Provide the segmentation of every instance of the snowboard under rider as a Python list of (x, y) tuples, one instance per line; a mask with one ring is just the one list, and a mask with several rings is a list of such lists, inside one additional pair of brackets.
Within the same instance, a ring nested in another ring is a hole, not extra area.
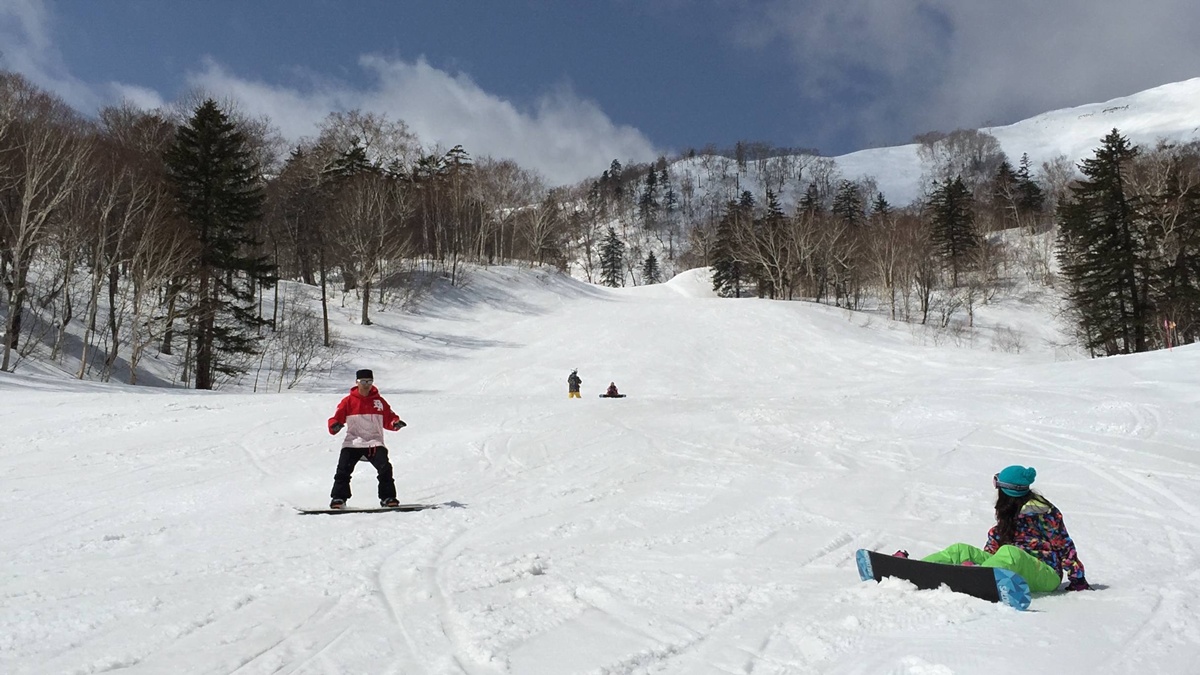
[(363, 369), (356, 372), (356, 385), (338, 405), (334, 415), (327, 422), (329, 433), (335, 435), (345, 428), (346, 432), (342, 445), (331, 494), (330, 509), (342, 509), (352, 494), (350, 486), (351, 475), (359, 460), (366, 459), (376, 468), (378, 475), (378, 497), (382, 507), (398, 507), (393, 471), (384, 442), (384, 429), (398, 431), (406, 425), (390, 407), (373, 385), (373, 374), (371, 370)]
[(568, 398), (581, 398), (580, 389), (582, 382), (577, 373), (577, 369), (573, 369), (567, 379), (568, 387)]
[[(1090, 590), (1084, 567), (1078, 557), (1075, 545), (1066, 528), (1061, 512), (1047, 499), (1030, 488), (1036, 476), (1035, 468), (1012, 465), (993, 476), (993, 484), (997, 491), (995, 507), (996, 524), (989, 531), (987, 541), (983, 550), (964, 543), (957, 543), (921, 559), (930, 562), (957, 565), (976, 565), (1010, 570), (1024, 578), (1033, 592), (1047, 593), (1057, 590), (1065, 572), (1068, 582), (1067, 591)], [(907, 551), (897, 551), (895, 555), (908, 558)]]

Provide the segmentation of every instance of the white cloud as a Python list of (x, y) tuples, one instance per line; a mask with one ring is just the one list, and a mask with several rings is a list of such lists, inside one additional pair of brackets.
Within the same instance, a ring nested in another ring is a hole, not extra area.
[(513, 159), (522, 166), (540, 171), (552, 184), (564, 184), (599, 174), (612, 159), (648, 161), (662, 153), (641, 133), (632, 127), (615, 125), (594, 102), (579, 98), (566, 86), (545, 94), (527, 111), (498, 96), (483, 90), (467, 74), (455, 74), (433, 67), (423, 59), (411, 62), (370, 55), (360, 58), (360, 65), (374, 76), (372, 86), (357, 89), (345, 82), (309, 76), (301, 88), (248, 80), (229, 72), (211, 59), (189, 77), (189, 84), (212, 94), (232, 97), (247, 113), (267, 115), (288, 139), (314, 136), (318, 125), (330, 111), (357, 109), (382, 113), (406, 123), (423, 143), (447, 149), (459, 143), (471, 154)]
[(49, 46), (49, 39), (47, 31), (47, 14), (40, 0), (2, 0), (0, 4), (0, 33), (5, 39), (5, 55), (10, 58), (23, 59), (31, 52), (35, 53), (47, 51)]
[(167, 103), (158, 91), (145, 87), (120, 83), (110, 83), (107, 88), (112, 94), (107, 98), (118, 101), (125, 101), (140, 109), (149, 110), (164, 107)]
[(36, 85), (56, 94), (70, 105), (83, 112), (96, 108), (101, 99), (91, 87), (70, 75), (62, 60), (60, 52), (54, 47), (51, 39), (52, 27), (52, 18), (41, 0), (0, 0), (0, 68), (19, 73)]
[(799, 91), (825, 113), (821, 134), (827, 138), (846, 131), (869, 142), (874, 130), (884, 130), (893, 142), (924, 131), (1009, 123), (1052, 109), (1105, 100), (1200, 75), (1200, 43), (1194, 32), (1200, 24), (1200, 4), (1192, 0), (1144, 0), (1135, 4), (1122, 0), (1012, 0), (1005, 2), (950, 0), (773, 0), (744, 11), (736, 36), (740, 43), (767, 53), (782, 45), (795, 65)]
[[(359, 109), (383, 114), (406, 123), (424, 144), (448, 149), (459, 143), (472, 155), (511, 159), (542, 174), (552, 184), (566, 184), (599, 174), (613, 159), (649, 161), (662, 154), (637, 128), (615, 124), (595, 102), (580, 98), (565, 84), (551, 89), (525, 109), (483, 89), (466, 74), (446, 72), (421, 59), (411, 62), (368, 55), (360, 58), (360, 65), (374, 77), (366, 88), (311, 73), (300, 73), (296, 85), (256, 81), (228, 71), (214, 58), (205, 59), (183, 84), (216, 96), (232, 98), (246, 113), (267, 116), (290, 142), (315, 135), (319, 123), (331, 112)], [(87, 115), (103, 106), (125, 100), (144, 108), (162, 107), (165, 94), (137, 84), (114, 82), (88, 84), (71, 75), (52, 39), (52, 16), (41, 0), (0, 0), (0, 67), (23, 74), (35, 84), (53, 92)]]

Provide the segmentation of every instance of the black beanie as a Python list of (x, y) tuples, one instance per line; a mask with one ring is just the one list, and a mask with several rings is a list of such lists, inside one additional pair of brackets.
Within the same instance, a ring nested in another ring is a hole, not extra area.
[(369, 369), (361, 369), (356, 372), (356, 380), (361, 379), (373, 379), (373, 372)]

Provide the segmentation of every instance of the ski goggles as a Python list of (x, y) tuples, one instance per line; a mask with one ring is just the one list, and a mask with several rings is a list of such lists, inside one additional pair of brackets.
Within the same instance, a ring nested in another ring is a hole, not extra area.
[(1000, 481), (997, 473), (993, 477), (993, 486), (998, 489), (1004, 489), (1024, 493), (1029, 491), (1030, 487), (1029, 485), (1022, 485)]
[(360, 383), (371, 384), (373, 383), (373, 379), (369, 378), (361, 378), (356, 381)]

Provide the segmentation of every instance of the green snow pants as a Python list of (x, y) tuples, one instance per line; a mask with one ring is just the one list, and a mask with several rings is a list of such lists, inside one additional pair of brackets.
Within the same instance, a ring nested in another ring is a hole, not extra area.
[(945, 564), (960, 565), (967, 559), (981, 566), (1010, 570), (1024, 578), (1033, 592), (1048, 593), (1057, 590), (1061, 582), (1061, 576), (1050, 566), (1031, 554), (1017, 547), (1010, 545), (1001, 546), (994, 555), (978, 548), (964, 543), (957, 543), (921, 559), (925, 561)]

